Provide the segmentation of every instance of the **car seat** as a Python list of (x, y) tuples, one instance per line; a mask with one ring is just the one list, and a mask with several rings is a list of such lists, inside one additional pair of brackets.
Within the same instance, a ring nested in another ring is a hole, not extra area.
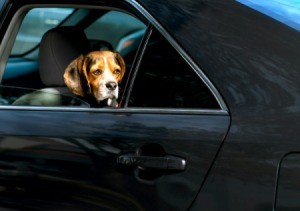
[(51, 30), (46, 33), (43, 37), (41, 41), (39, 55), (39, 66), (40, 76), (43, 83), (46, 87), (52, 87), (56, 89), (62, 93), (70, 93), (66, 86), (64, 82), (63, 75), (66, 68), (69, 64), (81, 54), (86, 54), (90, 50), (88, 41), (85, 33), (81, 30), (75, 27), (59, 27)]
[[(89, 43), (85, 34), (84, 31), (77, 28), (73, 26), (67, 26), (65, 27), (60, 27), (52, 29), (45, 33), (41, 40), (39, 52), (39, 71), (41, 80), (45, 87), (45, 88), (38, 90), (39, 94), (38, 96), (36, 92), (25, 95), (18, 99), (12, 104), (17, 105), (60, 105), (59, 96), (60, 94), (65, 95), (74, 96), (69, 89), (65, 85), (63, 76), (66, 68), (72, 61), (82, 54), (87, 54), (90, 50)], [(55, 98), (53, 94), (57, 95)]]

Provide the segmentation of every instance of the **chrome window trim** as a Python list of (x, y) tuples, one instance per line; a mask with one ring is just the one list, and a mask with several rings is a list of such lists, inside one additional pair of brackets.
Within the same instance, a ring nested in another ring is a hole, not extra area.
[[(72, 112), (76, 111), (87, 112), (98, 112), (102, 113), (106, 112), (113, 113), (127, 113), (166, 114), (186, 114), (209, 115), (229, 115), (229, 111), (223, 99), (218, 91), (198, 66), (188, 55), (181, 47), (160, 24), (152, 15), (139, 4), (134, 0), (123, 0), (132, 6), (137, 10), (161, 33), (190, 66), (201, 79), (206, 86), (207, 86), (214, 96), (220, 106), (220, 109), (205, 109), (175, 108), (137, 108), (131, 107), (115, 109), (113, 108), (93, 108), (71, 107), (49, 107), (33, 106), (27, 105), (29, 106), (0, 105), (0, 111), (2, 110), (45, 111), (53, 111)], [(53, 4), (48, 4), (45, 6), (45, 4), (30, 4), (19, 8), (21, 9), (17, 11), (23, 12), (27, 9), (39, 6), (39, 7), (51, 7), (55, 6), (64, 7), (91, 8), (95, 9), (100, 7), (93, 5), (85, 5), (63, 4), (59, 5)], [(3, 49), (7, 46), (2, 44), (0, 47), (3, 51), (2, 50), (2, 54), (6, 52), (7, 54), (7, 49), (5, 50)], [(12, 21), (9, 27), (10, 27), (8, 31), (12, 31), (12, 25), (17, 21)], [(117, 8), (105, 7), (101, 6), (102, 9), (113, 9), (117, 10)], [(8, 40), (7, 31), (3, 40)], [(1, 58), (0, 65), (3, 61), (3, 58)], [(118, 10), (120, 11), (127, 12), (120, 9)], [(5, 67), (6, 63), (1, 65)], [(17, 15), (18, 19), (21, 15)], [(13, 18), (17, 16), (15, 15)]]
[(190, 114), (197, 115), (215, 115), (228, 116), (228, 112), (223, 110), (215, 109), (184, 109), (160, 108), (137, 108), (133, 107), (129, 108), (109, 108), (111, 107), (103, 108), (77, 107), (54, 107), (48, 106), (50, 107), (38, 106), (27, 106), (5, 105), (0, 105), (0, 112), (5, 110), (26, 111), (38, 111), (61, 112), (82, 112), (105, 113), (114, 113), (119, 114), (117, 113), (134, 114), (171, 114), (192, 115)]

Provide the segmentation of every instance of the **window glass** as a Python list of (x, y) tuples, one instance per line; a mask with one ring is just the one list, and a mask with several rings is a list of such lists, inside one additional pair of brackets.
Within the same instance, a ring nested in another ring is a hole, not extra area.
[(196, 108), (215, 109), (219, 108), (218, 103), (210, 91), (200, 78), (186, 62), (175, 50), (158, 32), (154, 32), (151, 36), (140, 66), (132, 91), (128, 104), (131, 107), (142, 107), (165, 108)]
[(30, 10), (26, 16), (23, 21), (12, 50), (12, 55), (17, 55), (22, 54), (30, 50), (36, 46), (40, 41), (43, 34), (50, 29), (55, 27), (59, 25), (74, 9), (66, 8), (36, 8), (31, 10)]

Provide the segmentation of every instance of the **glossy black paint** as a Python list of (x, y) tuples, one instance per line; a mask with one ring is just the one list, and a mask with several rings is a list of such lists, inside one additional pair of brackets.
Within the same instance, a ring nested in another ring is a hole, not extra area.
[[(300, 121), (299, 104), (300, 41), (298, 32), (233, 0), (174, 0), (166, 1), (141, 0), (140, 2), (180, 44), (201, 68), (221, 93), (230, 111), (231, 125), (227, 137), (225, 132), (229, 124), (229, 116), (223, 116), (176, 114), (149, 114), (125, 112), (77, 112), (75, 117), (71, 112), (44, 112), (1, 110), (1, 122), (0, 132), (2, 137), (1, 148), (4, 161), (13, 160), (15, 155), (28, 165), (23, 157), (24, 149), (13, 149), (5, 144), (7, 139), (16, 141), (21, 144), (26, 143), (28, 137), (38, 143), (37, 149), (29, 147), (35, 163), (39, 167), (37, 173), (41, 174), (45, 164), (48, 170), (48, 161), (70, 159), (68, 155), (60, 157), (56, 150), (64, 148), (63, 154), (69, 153), (82, 159), (71, 162), (77, 163), (74, 168), (68, 164), (61, 166), (51, 165), (53, 171), (46, 174), (67, 178), (64, 174), (64, 169), (69, 169), (70, 175), (75, 175), (75, 181), (66, 179), (60, 182), (68, 188), (76, 186), (81, 190), (84, 186), (87, 194), (76, 195), (65, 200), (63, 205), (74, 207), (71, 203), (65, 204), (72, 197), (72, 203), (83, 206), (116, 206), (131, 209), (165, 210), (170, 209), (186, 210), (189, 206), (192, 210), (269, 210), (279, 208), (300, 208), (282, 192), (282, 187), (289, 187), (291, 196), (298, 196), (299, 190), (294, 179), (290, 184), (289, 171), (292, 175), (298, 175), (299, 154), (295, 153), (282, 159), (291, 152), (300, 151), (298, 130)], [(140, 146), (149, 142), (161, 144), (168, 153), (184, 157), (189, 161), (186, 172), (164, 175), (153, 181), (147, 181), (133, 176), (132, 171), (117, 169), (113, 161), (120, 151), (134, 151)], [(19, 189), (10, 182), (8, 190), (13, 190), (22, 196), (24, 188)], [(53, 179), (41, 178), (41, 184), (51, 187)], [(92, 189), (100, 197), (87, 198)], [(86, 171), (91, 178), (81, 172), (76, 172), (83, 161), (82, 171)], [(44, 146), (54, 151), (46, 152), (39, 146)], [(14, 202), (6, 201), (6, 205), (17, 206)], [(50, 188), (48, 196), (56, 196)], [(101, 188), (90, 187), (91, 182)], [(98, 204), (99, 198), (107, 202)], [(274, 195), (277, 186), (279, 195)], [(24, 127), (24, 120), (30, 121)], [(33, 196), (37, 198), (37, 193), (33, 191)], [(88, 198), (94, 203), (86, 203)], [(221, 141), (226, 137), (222, 147)], [(279, 176), (277, 170), (282, 170)], [(154, 201), (147, 201), (150, 197)], [(214, 164), (211, 170), (210, 163)], [(205, 184), (201, 185), (206, 177)], [(52, 201), (57, 202), (58, 197)]]
[(277, 176), (278, 182), (276, 186), (276, 192), (275, 196), (276, 202), (275, 206), (276, 210), (297, 210), (300, 206), (298, 198), (299, 198), (299, 190), (298, 192), (299, 186), (298, 178), (299, 172), (299, 158), (300, 153), (298, 152), (293, 152), (288, 154), (283, 157), (280, 163), (279, 170)]
[[(197, 1), (151, 1), (143, 0), (143, 4), (148, 8), (184, 47), (209, 77), (222, 94), (230, 110), (232, 118), (231, 127), (224, 145), (206, 182), (195, 201), (194, 210), (263, 210), (272, 209), (274, 205), (274, 194), (278, 164), (283, 155), (300, 148), (298, 131), (300, 119), (299, 108), (300, 39), (298, 31), (253, 10), (233, 0), (221, 1), (217, 0)], [(293, 191), (300, 192), (296, 186)], [(173, 18), (168, 18), (171, 13)]]
[[(221, 143), (228, 127), (229, 117), (223, 116), (177, 114), (147, 114), (117, 110), (100, 111), (96, 112), (72, 112), (0, 110), (1, 121), (6, 123), (1, 125), (1, 161), (9, 165), (16, 166), (17, 174), (11, 178), (10, 169), (0, 169), (2, 172), (3, 184), (6, 188), (2, 193), (1, 206), (15, 208), (24, 203), (20, 200), (25, 196), (28, 201), (28, 208), (33, 206), (44, 208), (51, 194), (52, 208), (74, 208), (78, 206), (95, 208), (124, 209), (137, 209), (158, 210), (175, 209), (182, 210), (187, 209), (197, 193)], [(187, 164), (185, 171), (172, 171), (146, 172), (137, 168), (125, 168), (117, 165), (117, 158), (120, 154), (136, 152), (141, 146), (149, 143), (157, 144), (163, 148), (167, 154), (179, 156), (186, 160)], [(34, 185), (23, 185), (24, 177), (30, 180), (38, 178), (38, 183)], [(5, 184), (13, 178), (22, 181), (16, 184), (9, 183), (9, 188)], [(20, 199), (7, 199), (7, 194), (19, 195)], [(41, 200), (41, 204), (35, 204), (37, 200)], [(41, 195), (41, 187), (44, 191)], [(66, 195), (61, 199), (61, 195)]]

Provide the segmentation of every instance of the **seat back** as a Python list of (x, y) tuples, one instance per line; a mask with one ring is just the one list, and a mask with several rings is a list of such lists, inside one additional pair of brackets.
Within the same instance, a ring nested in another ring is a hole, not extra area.
[(40, 43), (39, 56), (39, 71), (41, 80), (45, 87), (43, 89), (27, 94), (16, 100), (13, 104), (16, 105), (29, 105), (58, 106), (62, 105), (61, 99), (60, 95), (74, 96), (65, 84), (63, 75), (67, 66), (75, 59), (82, 54), (87, 54), (90, 50), (87, 38), (84, 32), (74, 27), (59, 27), (50, 30), (44, 34)]
[(39, 66), (40, 76), (43, 83), (46, 87), (66, 87), (63, 77), (64, 72), (67, 66), (76, 58), (82, 54), (88, 53), (90, 49), (88, 41), (86, 36), (84, 32), (80, 30), (75, 27), (59, 27), (50, 30), (46, 32), (41, 41), (39, 53)]

